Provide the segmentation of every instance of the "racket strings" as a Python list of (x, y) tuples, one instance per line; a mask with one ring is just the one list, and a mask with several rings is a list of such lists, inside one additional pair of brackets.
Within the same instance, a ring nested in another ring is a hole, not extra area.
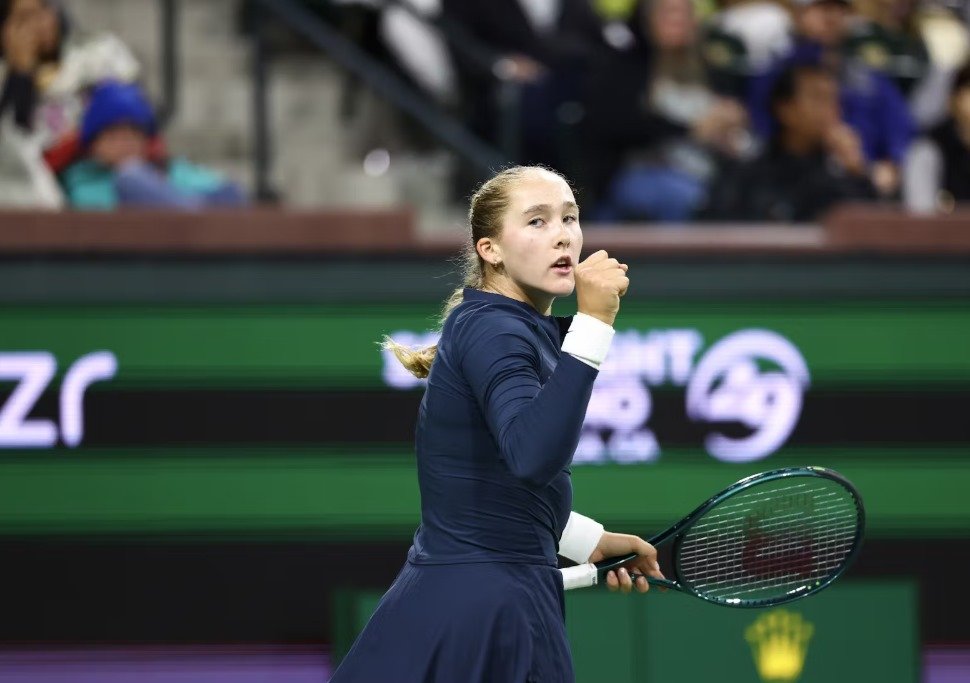
[[(720, 553), (716, 549), (689, 559), (681, 558), (680, 567), (682, 571), (690, 571), (692, 576), (699, 577), (718, 574), (718, 566), (726, 564), (738, 564), (744, 554), (738, 544), (733, 544), (734, 547), (727, 547)], [(820, 548), (819, 552), (813, 553), (814, 557), (823, 559), (827, 555), (838, 555), (845, 543), (851, 544), (854, 540), (855, 534), (854, 529), (844, 533), (834, 534), (821, 541), (812, 541), (809, 547), (813, 549)], [(790, 542), (773, 543), (770, 549), (758, 553), (758, 559), (764, 558), (771, 561), (773, 566), (778, 566), (782, 561), (776, 559), (787, 555), (794, 547), (804, 548), (805, 544)], [(717, 558), (718, 562), (712, 563), (712, 558)]]
[(828, 548), (823, 552), (814, 552), (812, 558), (813, 567), (806, 571), (805, 560), (801, 558), (787, 559), (782, 552), (776, 557), (759, 558), (759, 565), (737, 569), (739, 563), (735, 557), (733, 571), (723, 571), (724, 561), (718, 570), (699, 573), (691, 579), (691, 583), (698, 591), (711, 592), (717, 589), (729, 589), (733, 594), (742, 582), (745, 587), (786, 587), (807, 582), (827, 576), (841, 564), (853, 544), (854, 536), (846, 536), (841, 543), (841, 547)]
[[(695, 537), (717, 545), (719, 550), (730, 551), (731, 546), (738, 546), (737, 550), (740, 551), (740, 546), (748, 537), (749, 531), (742, 527), (729, 530), (721, 528), (713, 535)], [(813, 524), (810, 528), (813, 537), (812, 544), (830, 543), (843, 531), (851, 532), (850, 538), (854, 537), (854, 526), (847, 528), (844, 519), (836, 519), (825, 523)], [(775, 533), (775, 540), (782, 538), (779, 530), (790, 529), (796, 519), (794, 515), (790, 520), (767, 527), (760, 527), (759, 534), (766, 535)], [(708, 563), (710, 558), (696, 553), (696, 557), (688, 559), (682, 554), (681, 567), (688, 567), (693, 564)], [(786, 551), (782, 543), (775, 543), (772, 550), (764, 551), (763, 556)], [(855, 515), (855, 507), (844, 510), (850, 514)], [(787, 535), (793, 540), (796, 535), (791, 533)]]
[[(761, 565), (752, 570), (748, 568), (722, 574), (715, 572), (698, 572), (691, 583), (699, 590), (709, 591), (713, 587), (733, 584), (742, 578), (749, 589), (744, 590), (750, 593), (750, 587), (764, 587), (786, 583), (803, 583), (804, 581), (827, 576), (832, 568), (839, 566), (853, 543), (854, 535), (843, 538), (840, 547), (827, 548), (824, 552), (813, 554), (814, 567), (806, 573), (803, 559), (788, 560), (784, 559), (784, 553), (778, 553), (778, 557), (765, 557)], [(753, 574), (768, 575), (761, 579), (749, 578)], [(715, 580), (705, 581), (708, 577)]]
[(796, 547), (794, 543), (784, 544), (775, 552), (762, 553), (755, 561), (739, 560), (738, 553), (733, 556), (723, 555), (714, 568), (694, 578), (695, 587), (710, 593), (726, 593), (750, 592), (754, 589), (782, 589), (786, 591), (794, 587), (826, 576), (841, 563), (851, 548), (853, 538), (846, 536), (824, 544), (815, 544), (807, 548), (803, 545)]
[[(818, 523), (811, 526), (814, 531), (833, 525), (841, 526), (843, 523), (842, 514), (847, 510), (854, 515), (856, 507), (852, 506), (847, 507), (845, 501), (840, 501), (833, 505), (822, 507), (815, 510), (819, 518), (826, 514), (834, 519), (827, 523)], [(785, 515), (780, 515), (768, 522), (759, 523), (758, 528), (763, 533), (769, 533), (777, 529), (785, 527), (797, 521), (804, 521), (804, 513), (792, 513)], [(718, 535), (736, 533), (738, 529), (731, 529), (732, 522), (728, 520), (723, 520), (715, 525), (699, 525), (691, 530), (695, 535), (703, 535), (711, 530)], [(744, 527), (739, 528), (743, 531)]]
[(724, 600), (735, 598), (754, 600), (772, 599), (818, 583), (833, 575), (843, 565), (855, 546), (859, 511), (854, 496), (837, 482), (820, 478), (798, 483), (776, 480), (767, 482), (735, 496), (715, 508), (689, 529), (680, 546), (678, 563), (682, 579), (690, 584), (694, 590), (710, 598)]

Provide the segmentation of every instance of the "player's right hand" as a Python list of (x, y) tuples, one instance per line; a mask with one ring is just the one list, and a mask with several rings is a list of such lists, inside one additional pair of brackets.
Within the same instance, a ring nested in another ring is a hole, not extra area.
[(650, 589), (646, 576), (661, 579), (665, 578), (660, 568), (655, 547), (641, 538), (635, 536), (605, 531), (589, 559), (593, 563), (609, 558), (623, 556), (636, 552), (638, 556), (619, 569), (608, 571), (606, 578), (606, 584), (609, 590), (628, 593), (635, 588), (639, 593), (645, 593)]
[(606, 251), (601, 250), (592, 254), (575, 267), (575, 276), (578, 311), (596, 318), (612, 326), (619, 309), (620, 298), (626, 293), (630, 282), (627, 276), (628, 266), (610, 257)]

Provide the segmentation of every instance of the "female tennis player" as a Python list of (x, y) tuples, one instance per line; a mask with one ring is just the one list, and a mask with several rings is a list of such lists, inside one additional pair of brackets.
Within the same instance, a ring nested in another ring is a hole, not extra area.
[[(662, 578), (654, 547), (638, 537), (607, 532), (593, 520), (571, 512), (570, 466), (595, 378), (612, 340), (614, 319), (629, 283), (626, 266), (601, 250), (579, 262), (583, 239), (573, 192), (561, 175), (539, 167), (516, 167), (503, 171), (482, 185), (472, 198), (469, 217), (472, 235), (464, 285), (446, 303), (438, 346), (415, 352), (385, 340), (401, 362), (415, 375), (429, 378), (417, 419), (416, 448), (423, 514), (407, 562), (332, 679), (333, 683), (415, 682), (460, 683), (514, 683), (575, 680), (565, 628), (563, 580), (557, 565), (557, 553), (579, 563), (636, 552), (640, 556), (628, 566), (643, 574)], [(573, 319), (550, 316), (553, 300), (577, 290), (578, 313)], [(626, 567), (606, 577), (611, 590), (649, 590), (643, 577), (634, 584)]]

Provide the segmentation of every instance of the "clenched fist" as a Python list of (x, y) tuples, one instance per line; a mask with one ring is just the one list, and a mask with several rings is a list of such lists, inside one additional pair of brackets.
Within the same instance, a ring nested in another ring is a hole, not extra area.
[(610, 257), (606, 251), (601, 250), (594, 253), (575, 267), (576, 292), (579, 312), (592, 316), (612, 326), (619, 308), (619, 300), (627, 291), (629, 284), (627, 274), (628, 266)]

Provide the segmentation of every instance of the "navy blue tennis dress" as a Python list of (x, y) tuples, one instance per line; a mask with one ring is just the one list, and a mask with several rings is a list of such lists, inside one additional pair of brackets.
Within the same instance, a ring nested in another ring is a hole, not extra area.
[(523, 683), (527, 681), (573, 681), (572, 662), (566, 635), (562, 577), (557, 567), (557, 545), (570, 514), (572, 494), (569, 465), (575, 449), (597, 370), (560, 349), (570, 319), (542, 315), (529, 305), (497, 294), (466, 288), (463, 301), (446, 320), (417, 420), (416, 449), (423, 514), (405, 565), (332, 679), (331, 683)]

